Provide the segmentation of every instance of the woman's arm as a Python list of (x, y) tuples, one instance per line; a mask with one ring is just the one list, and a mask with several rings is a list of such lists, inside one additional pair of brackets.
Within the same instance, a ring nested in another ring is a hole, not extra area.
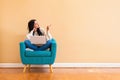
[(49, 39), (52, 39), (52, 36), (50, 32), (48, 31), (46, 31), (46, 35), (47, 35)]
[(42, 28), (40, 28), (44, 36), (45, 35), (47, 39), (48, 40), (52, 39), (52, 36), (49, 31), (46, 30), (46, 33), (45, 30)]
[(30, 39), (31, 36), (33, 36), (33, 32), (34, 30), (31, 31), (31, 32), (26, 35), (27, 39)]
[(51, 27), (51, 23), (50, 25), (47, 25), (46, 30), (46, 34), (48, 35), (49, 39), (52, 39), (52, 35), (50, 34), (49, 29)]

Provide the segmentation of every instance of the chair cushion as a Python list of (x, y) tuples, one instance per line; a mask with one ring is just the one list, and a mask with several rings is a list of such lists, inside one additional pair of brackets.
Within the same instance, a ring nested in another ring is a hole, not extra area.
[(51, 52), (47, 50), (45, 51), (34, 51), (26, 50), (25, 52), (25, 56), (28, 57), (40, 57), (51, 56)]
[(33, 51), (35, 50), (28, 48), (27, 48), (24, 50)]

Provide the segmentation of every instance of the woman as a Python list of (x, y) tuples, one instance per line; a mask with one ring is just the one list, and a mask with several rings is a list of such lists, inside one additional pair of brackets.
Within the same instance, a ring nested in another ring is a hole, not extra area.
[[(52, 39), (51, 33), (50, 35), (49, 31), (49, 27), (51, 26), (47, 26), (46, 31), (46, 33), (43, 28), (39, 27), (39, 26), (38, 22), (34, 19), (30, 20), (28, 23), (28, 27), (29, 33), (27, 35), (27, 39), (24, 41), (26, 46), (27, 47), (34, 50), (38, 51), (39, 50), (45, 50), (49, 48), (50, 48)], [(31, 44), (30, 39), (31, 36), (42, 36), (40, 35), (46, 36), (47, 41), (46, 44), (42, 45), (39, 45)]]

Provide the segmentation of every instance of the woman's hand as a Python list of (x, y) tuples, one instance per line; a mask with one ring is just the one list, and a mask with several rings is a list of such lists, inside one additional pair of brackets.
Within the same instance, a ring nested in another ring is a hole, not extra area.
[(33, 31), (36, 31), (38, 29), (34, 28), (33, 27)]
[(49, 31), (49, 29), (51, 25), (52, 24), (48, 25), (47, 24), (46, 31)]

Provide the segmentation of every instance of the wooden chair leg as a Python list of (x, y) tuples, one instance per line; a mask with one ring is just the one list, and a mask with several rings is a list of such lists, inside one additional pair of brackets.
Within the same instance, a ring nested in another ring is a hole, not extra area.
[(30, 71), (30, 67), (31, 65), (29, 63), (28, 67), (28, 71)]
[(26, 71), (27, 65), (25, 65), (23, 71), (24, 73)]
[(49, 66), (50, 67), (50, 71), (52, 74), (53, 71), (51, 63)]

